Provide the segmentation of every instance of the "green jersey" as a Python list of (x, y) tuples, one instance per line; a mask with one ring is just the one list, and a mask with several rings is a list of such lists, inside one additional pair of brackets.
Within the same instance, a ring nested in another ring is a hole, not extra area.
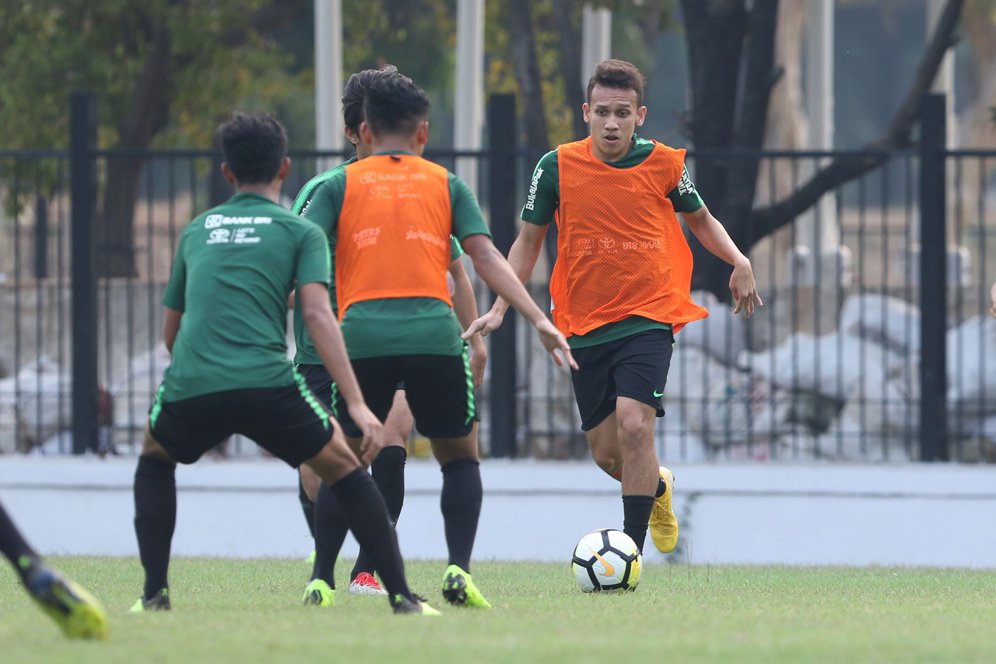
[[(360, 358), (417, 354), (440, 355), (459, 355), (463, 352), (462, 329), (451, 307), (444, 301), (433, 298), (392, 298), (358, 302), (351, 305), (340, 323), (350, 358)], [(346, 189), (346, 169), (332, 169), (315, 190), (303, 215), (318, 225), (334, 244)], [(451, 173), (448, 178), (452, 216), (451, 259), (458, 257), (461, 251), (457, 242), (471, 235), (482, 234), (490, 237), (490, 233), (473, 193), (466, 183)], [(296, 361), (300, 364), (314, 363), (299, 345)]]
[[(558, 152), (555, 148), (541, 158), (533, 172), (525, 204), (521, 213), (521, 220), (538, 225), (547, 225), (553, 220), (560, 203)], [(617, 322), (608, 324), (583, 335), (573, 335), (567, 339), (571, 348), (582, 348), (612, 341), (650, 329), (667, 328), (671, 326), (637, 316)], [(668, 195), (676, 213), (693, 213), (704, 205), (685, 168), (679, 183)], [(638, 166), (650, 155), (654, 147), (654, 142), (634, 135), (632, 147), (624, 157), (614, 162), (606, 162), (610, 166), (622, 169)]]
[(278, 387), (294, 384), (293, 367), (287, 357), (286, 330), (287, 297), (296, 285), (314, 282), (327, 283), (330, 268), (326, 242), (320, 230), (263, 196), (251, 193), (238, 193), (225, 203), (191, 220), (181, 235), (168, 284), (161, 304), (184, 314), (163, 381), (163, 401), (175, 401), (213, 392), (256, 387)]

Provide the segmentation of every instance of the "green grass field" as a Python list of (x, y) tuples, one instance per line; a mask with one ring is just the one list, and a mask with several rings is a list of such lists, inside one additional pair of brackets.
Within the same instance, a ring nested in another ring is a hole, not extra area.
[[(495, 607), (491, 612), (460, 610), (442, 605), (438, 589), (443, 563), (418, 561), (407, 564), (413, 588), (445, 613), (439, 619), (394, 616), (383, 598), (351, 597), (341, 590), (335, 607), (320, 610), (298, 604), (309, 568), (303, 561), (259, 560), (176, 559), (171, 566), (172, 613), (128, 614), (142, 586), (138, 560), (114, 558), (55, 558), (51, 561), (97, 594), (105, 604), (111, 621), (111, 638), (96, 643), (67, 640), (29, 600), (8, 565), (0, 565), (0, 662), (103, 662), (283, 662), (298, 661), (426, 663), (551, 662), (606, 664), (621, 662), (996, 662), (996, 571), (865, 568), (788, 568), (691, 566), (679, 564), (646, 566), (638, 592), (621, 595), (583, 595), (575, 586), (567, 564), (475, 562), (474, 578)], [(339, 564), (340, 577), (348, 572), (350, 560)]]

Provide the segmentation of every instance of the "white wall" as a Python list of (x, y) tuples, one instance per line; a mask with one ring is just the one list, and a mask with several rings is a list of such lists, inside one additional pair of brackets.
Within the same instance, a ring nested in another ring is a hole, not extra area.
[[(697, 465), (673, 468), (677, 476), (675, 505), (682, 527), (681, 543), (670, 559), (680, 563), (891, 565), (996, 567), (996, 468), (981, 466), (927, 465), (877, 466)], [(597, 527), (622, 527), (618, 484), (602, 475), (591, 462), (483, 461), (485, 501), (474, 558), (567, 560), (578, 537)], [(0, 499), (36, 547), (44, 553), (135, 556), (131, 484), (136, 459), (0, 457)], [(173, 551), (178, 556), (305, 557), (312, 548), (297, 502), (295, 472), (275, 460), (205, 461), (178, 470), (178, 519)], [(407, 467), (407, 496), (398, 534), (405, 557), (444, 559), (445, 549), (438, 500), (441, 477), (435, 462), (414, 460)], [(647, 562), (665, 561), (648, 542)], [(344, 555), (355, 555), (355, 545), (350, 538)]]

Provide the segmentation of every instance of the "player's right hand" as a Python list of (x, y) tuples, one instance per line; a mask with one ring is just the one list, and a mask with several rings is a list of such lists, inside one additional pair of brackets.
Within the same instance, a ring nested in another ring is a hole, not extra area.
[(383, 425), (365, 403), (347, 405), (350, 417), (362, 433), (362, 440), (360, 444), (360, 461), (366, 466), (370, 465), (384, 445)]
[[(534, 324), (540, 336), (541, 341), (543, 345), (550, 353), (558, 366), (564, 366), (565, 361), (570, 368), (576, 370), (579, 368), (573, 357), (568, 343), (565, 337), (549, 319), (544, 319)], [(560, 353), (564, 354), (562, 360)]]
[(501, 325), (503, 321), (504, 315), (497, 313), (492, 309), (472, 322), (465, 332), (460, 336), (464, 340), (468, 340), (475, 334), (479, 334), (483, 337), (498, 329)]

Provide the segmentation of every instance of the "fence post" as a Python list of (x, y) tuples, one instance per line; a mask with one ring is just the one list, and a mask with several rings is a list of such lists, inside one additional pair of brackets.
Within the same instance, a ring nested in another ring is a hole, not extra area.
[(35, 233), (34, 256), (34, 271), (36, 279), (44, 279), (48, 277), (48, 263), (47, 259), (49, 230), (48, 219), (48, 202), (45, 196), (37, 195), (35, 199)]
[(83, 454), (87, 449), (96, 450), (98, 446), (98, 368), (97, 305), (93, 242), (97, 190), (96, 165), (97, 132), (95, 95), (90, 92), (75, 92), (71, 94), (70, 143), (71, 211), (72, 341), (72, 445), (74, 454)]
[[(489, 145), (488, 205), (494, 244), (503, 255), (507, 255), (515, 237), (517, 213), (515, 202), (516, 165), (515, 150), (517, 145), (516, 102), (513, 94), (490, 95), (487, 111), (487, 122)], [(506, 315), (502, 326), (491, 335), (490, 448), (492, 457), (516, 457), (517, 410), (516, 405), (517, 381), (517, 365), (516, 314), (511, 308)]]
[(920, 460), (925, 461), (942, 461), (948, 459), (948, 446), (946, 396), (947, 376), (946, 355), (947, 285), (946, 192), (946, 107), (944, 94), (925, 94), (921, 99), (920, 188), (920, 262), (919, 269), (921, 329), (920, 391), (921, 397), (920, 420)]

